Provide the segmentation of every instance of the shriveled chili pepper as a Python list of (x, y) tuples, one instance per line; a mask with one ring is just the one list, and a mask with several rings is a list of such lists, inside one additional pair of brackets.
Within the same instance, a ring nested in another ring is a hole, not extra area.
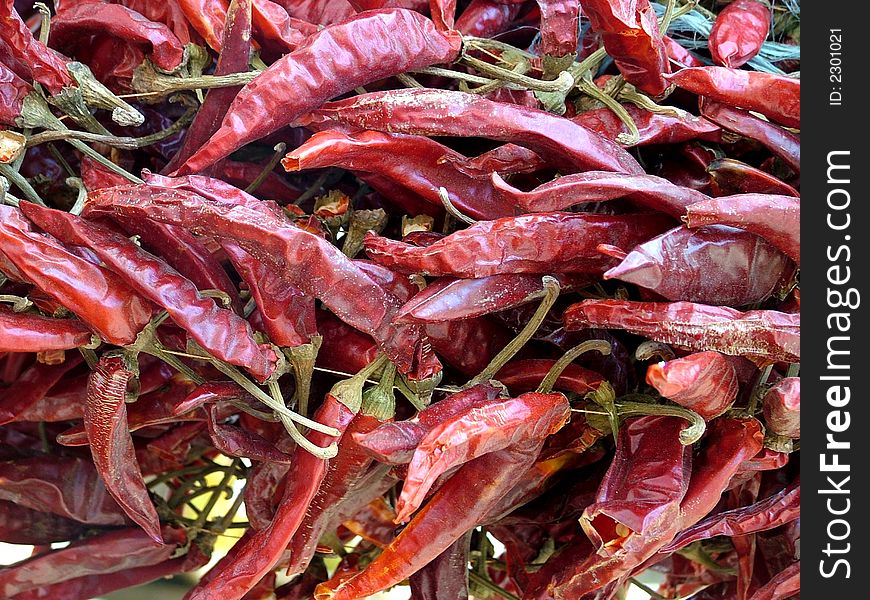
[[(138, 334), (150, 320), (152, 305), (135, 293), (113, 273), (73, 255), (52, 238), (34, 232), (18, 210), (9, 206), (0, 206), (0, 250), (27, 279), (80, 317), (97, 331), (105, 341), (119, 345), (125, 345), (133, 342)], [(44, 268), (44, 264), (52, 264), (55, 268), (49, 271)]]
[(691, 92), (721, 103), (758, 112), (787, 127), (800, 128), (800, 79), (758, 71), (749, 71), (708, 66), (682, 69), (666, 77), (672, 83)]
[(26, 413), (41, 402), (50, 389), (64, 377), (66, 373), (81, 364), (81, 358), (74, 355), (67, 356), (62, 352), (64, 360), (59, 364), (44, 364), (37, 362), (26, 369), (10, 387), (0, 390), (0, 424), (18, 420), (23, 420), (21, 415)]
[(317, 32), (318, 27), (303, 20), (291, 17), (283, 7), (276, 3), (269, 0), (253, 0), (252, 20), (255, 32), (264, 47), (269, 47), (280, 53), (285, 53), (293, 50), (300, 46), (309, 36)]
[(650, 175), (631, 175), (598, 171), (588, 171), (564, 176), (543, 184), (532, 190), (525, 192), (518, 190), (506, 182), (496, 173), (492, 174), (493, 187), (524, 210), (531, 212), (545, 212), (563, 210), (575, 205), (611, 200), (625, 197), (642, 206), (676, 216), (682, 216), (689, 205), (710, 198), (703, 193), (674, 184), (663, 178)]
[(592, 29), (601, 34), (606, 49), (625, 79), (643, 91), (653, 95), (659, 95), (667, 89), (668, 83), (662, 76), (670, 72), (669, 63), (655, 13), (647, 0), (630, 1), (626, 0), (588, 0), (583, 3), (583, 11), (592, 24)]
[[(497, 373), (496, 379), (511, 390), (530, 391), (536, 388), (544, 379), (556, 363), (555, 359), (518, 359), (510, 362)], [(554, 389), (581, 394), (585, 394), (596, 389), (604, 379), (600, 374), (575, 364), (571, 363), (562, 372), (553, 385)]]
[[(670, 219), (661, 215), (631, 216), (611, 216), (576, 213), (549, 212), (477, 223), (425, 248), (414, 247), (369, 233), (364, 241), (367, 254), (378, 263), (400, 272), (468, 278), (477, 278), (508, 273), (574, 272), (597, 273), (612, 260), (597, 253), (593, 248), (602, 243), (623, 247), (632, 246), (660, 233)], [(535, 244), (528, 245), (529, 238), (537, 240)]]
[(274, 445), (255, 433), (247, 431), (240, 427), (223, 423), (216, 406), (212, 404), (207, 410), (207, 417), (206, 421), (210, 437), (215, 447), (227, 456), (244, 457), (252, 460), (282, 463), (290, 463), (291, 457), (276, 449)]
[(741, 66), (757, 55), (769, 32), (771, 13), (769, 6), (766, 1), (752, 0), (734, 0), (717, 15), (708, 39), (708, 46), (714, 61), (726, 67), (736, 68)]
[(635, 160), (615, 143), (594, 134), (575, 122), (546, 112), (511, 104), (491, 101), (474, 94), (421, 88), (376, 92), (327, 104), (313, 113), (314, 118), (326, 118), (365, 129), (429, 136), (477, 136), (513, 143), (530, 148), (558, 167), (572, 171), (593, 169), (638, 174), (643, 172)]
[(114, 272), (139, 293), (166, 309), (172, 319), (187, 331), (201, 345), (220, 360), (247, 368), (258, 380), (265, 381), (274, 372), (276, 359), (272, 350), (258, 346), (247, 323), (232, 311), (221, 308), (211, 299), (201, 296), (192, 283), (180, 275), (160, 259), (148, 253), (126, 238), (117, 235), (70, 213), (43, 208), (33, 204), (22, 205), (22, 211), (43, 229), (57, 235), (66, 242), (89, 248)]
[(790, 565), (784, 570), (773, 576), (773, 578), (759, 588), (751, 595), (750, 600), (786, 600), (800, 591), (800, 562), (796, 561)]
[(56, 319), (33, 314), (15, 313), (6, 309), (0, 309), (0, 352), (36, 352), (69, 349), (91, 345), (93, 341), (93, 337), (88, 327), (80, 321), (69, 319)]
[(646, 381), (656, 389), (663, 396), (698, 413), (707, 420), (713, 419), (726, 411), (737, 396), (739, 385), (734, 368), (725, 356), (717, 352), (710, 351), (693, 354), (672, 360), (651, 365), (647, 370)]
[(794, 273), (794, 265), (785, 255), (756, 235), (728, 227), (716, 226), (692, 229), (683, 226), (671, 230), (636, 247), (618, 265), (605, 273), (605, 279), (617, 279), (641, 286), (671, 300), (681, 300), (715, 305), (744, 306), (761, 302), (786, 287)]
[(74, 82), (66, 67), (66, 63), (60, 55), (35, 38), (15, 9), (12, 1), (5, 1), (0, 4), (0, 43), (16, 62), (30, 72), (32, 79), (44, 85), (50, 94), (57, 94), (65, 87), (73, 86)]
[(183, 12), (177, 1), (173, 0), (163, 3), (157, 3), (147, 0), (113, 0), (117, 4), (121, 4), (141, 14), (149, 20), (162, 23), (172, 31), (182, 44), (192, 43), (191, 34), (189, 25)]
[(508, 29), (512, 20), (518, 15), (521, 8), (521, 3), (506, 4), (500, 3), (496, 0), (472, 0), (457, 19), (455, 25), (455, 29), (465, 35), (489, 38), (503, 32)]
[(0, 541), (9, 544), (43, 545), (75, 539), (85, 534), (90, 527), (70, 519), (66, 519), (55, 514), (31, 509), (16, 503), (0, 499)]
[[(661, 144), (678, 143), (698, 139), (716, 142), (721, 138), (721, 129), (706, 119), (684, 112), (676, 110), (672, 112), (655, 112), (630, 104), (622, 104), (624, 109), (632, 119), (637, 127), (639, 135), (635, 146), (643, 146), (653, 144)], [(609, 108), (598, 108), (580, 113), (571, 120), (589, 129), (610, 140), (617, 140), (619, 135), (628, 133), (625, 123)]]
[(383, 497), (378, 497), (341, 524), (348, 530), (380, 548), (387, 546), (396, 536), (395, 511), (386, 501)]
[(618, 328), (661, 342), (697, 351), (714, 350), (731, 356), (743, 356), (762, 363), (783, 361), (799, 362), (800, 316), (771, 310), (738, 311), (729, 307), (717, 307), (687, 302), (661, 303), (612, 300), (587, 300), (571, 306), (563, 313), (567, 329), (580, 329), (585, 327)]
[(545, 65), (548, 57), (559, 58), (576, 55), (578, 43), (580, 8), (579, 2), (575, 0), (538, 0), (537, 2), (541, 15), (540, 32), (541, 37), (540, 50), (544, 56)]
[(14, 125), (21, 112), (25, 96), (32, 91), (32, 87), (4, 64), (0, 61), (0, 124), (7, 125)]
[(132, 440), (126, 426), (126, 409), (125, 402), (128, 385), (133, 375), (124, 364), (123, 357), (104, 355), (91, 374), (88, 384), (88, 393), (84, 411), (84, 422), (94, 462), (109, 492), (131, 519), (139, 525), (149, 537), (160, 544), (162, 540), (158, 515), (151, 501), (135, 456)]
[(227, 16), (227, 6), (222, 0), (177, 0), (179, 6), (191, 27), (201, 36), (212, 49), (218, 52), (222, 51), (222, 42), (224, 26)]
[(763, 406), (766, 424), (769, 430), (778, 435), (793, 438), (800, 438), (800, 377), (788, 377), (780, 380), (765, 394)]
[(378, 345), (371, 337), (351, 327), (326, 310), (317, 309), (315, 314), (318, 331), (322, 338), (321, 348), (317, 357), (317, 366), (345, 372), (351, 372), (358, 371), (374, 359), (378, 351)]
[(737, 227), (758, 235), (793, 259), (796, 263), (800, 264), (800, 200), (794, 197), (765, 194), (739, 194), (705, 200), (687, 207), (683, 221), (692, 228), (715, 224)]
[[(450, 61), (458, 54), (459, 44), (456, 36), (439, 32), (430, 21), (416, 13), (401, 9), (384, 9), (364, 13), (339, 24), (328, 27), (310, 38), (304, 46), (280, 59), (241, 91), (232, 105), (220, 128), (205, 146), (185, 162), (178, 172), (184, 174), (200, 171), (249, 142), (269, 134), (333, 97), (362, 85), (412, 69)], [(291, 96), (281, 93), (286, 85), (295, 89)], [(375, 44), (374, 40), (390, 40), (391, 44)], [(363, 39), (367, 40), (365, 47), (358, 43)]]
[(706, 169), (712, 180), (711, 185), (713, 196), (722, 196), (746, 193), (784, 195), (796, 197), (800, 195), (796, 189), (770, 173), (733, 159), (716, 159), (709, 164)]
[(705, 66), (704, 62), (680, 44), (680, 43), (669, 36), (665, 35), (663, 40), (667, 54), (670, 60), (682, 67), (690, 67)]
[(449, 598), (457, 600), (468, 600), (468, 582), (467, 569), (472, 532), (470, 531), (461, 537), (424, 567), (409, 578), (412, 597), (418, 600), (437, 600), (441, 598)]

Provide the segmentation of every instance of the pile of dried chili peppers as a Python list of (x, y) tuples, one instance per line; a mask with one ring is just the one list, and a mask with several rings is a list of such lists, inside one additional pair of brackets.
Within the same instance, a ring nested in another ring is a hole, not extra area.
[(200, 569), (187, 599), (361, 599), (404, 584), (416, 600), (623, 599), (633, 588), (659, 600), (783, 600), (799, 597), (800, 292), (800, 153), (799, 4), (756, 0), (58, 0), (46, 4), (1, 0), (0, 22), (0, 542), (32, 545), (32, 557), (0, 569), (0, 597), (82, 599)]

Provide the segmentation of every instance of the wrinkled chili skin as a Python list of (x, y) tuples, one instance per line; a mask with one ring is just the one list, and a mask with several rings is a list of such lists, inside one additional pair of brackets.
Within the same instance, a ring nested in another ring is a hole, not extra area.
[(33, 80), (43, 84), (51, 95), (59, 93), (63, 88), (74, 85), (72, 78), (66, 69), (66, 61), (57, 53), (35, 38), (27, 26), (15, 10), (11, 1), (0, 2), (0, 43), (14, 60), (24, 69), (29, 72)]
[[(186, 174), (200, 171), (249, 142), (265, 136), (292, 122), (300, 115), (334, 97), (362, 85), (412, 69), (452, 61), (459, 51), (459, 39), (454, 35), (445, 35), (435, 29), (432, 22), (416, 13), (401, 9), (386, 9), (363, 13), (342, 23), (328, 27), (310, 38), (304, 46), (277, 61), (240, 92), (231, 106), (219, 129), (204, 147), (187, 160), (177, 173)], [(391, 40), (389, 44), (374, 44), (374, 40)], [(291, 96), (284, 92), (289, 86), (294, 92)]]
[(453, 600), (468, 600), (468, 584), (467, 569), (472, 532), (470, 531), (461, 537), (424, 567), (411, 576), (409, 580), (412, 596), (416, 600), (438, 600), (442, 598), (449, 598)]
[[(15, 382), (8, 387), (0, 389), (0, 424), (22, 420), (26, 420), (27, 412), (39, 405), (51, 388), (65, 377), (69, 371), (76, 368), (81, 362), (80, 357), (73, 355), (66, 357), (66, 353), (62, 353), (63, 362), (56, 364), (45, 364), (38, 361), (30, 366), (16, 378)], [(0, 323), (0, 332), (3, 332), (2, 325)]]
[(757, 71), (749, 71), (719, 67), (704, 66), (682, 69), (667, 77), (670, 82), (681, 88), (706, 98), (732, 106), (758, 112), (787, 127), (800, 128), (800, 79)]
[(14, 125), (21, 112), (25, 96), (32, 91), (32, 87), (4, 64), (0, 61), (0, 124), (5, 125)]
[(542, 54), (558, 58), (577, 54), (580, 10), (580, 4), (578, 0), (537, 0), (541, 15), (540, 33), (541, 37), (540, 48)]
[(696, 351), (714, 350), (731, 356), (743, 356), (762, 363), (779, 362), (800, 362), (800, 315), (768, 310), (741, 312), (729, 307), (719, 307), (687, 302), (661, 303), (612, 300), (587, 300), (571, 306), (563, 313), (566, 329), (601, 328), (613, 328), (622, 329), (661, 342)]
[(89, 329), (83, 322), (71, 319), (56, 319), (33, 314), (15, 313), (4, 308), (0, 310), (0, 352), (35, 352), (71, 349), (88, 345), (92, 342), (92, 335)]
[(789, 566), (784, 570), (775, 575), (769, 581), (759, 588), (750, 596), (750, 600), (785, 600), (791, 597), (795, 594), (800, 591), (800, 562), (796, 561)]
[(215, 52), (221, 52), (224, 26), (227, 15), (226, 4), (221, 0), (177, 0), (178, 5), (191, 26), (206, 42)]
[(495, 0), (472, 0), (456, 21), (455, 29), (464, 35), (487, 38), (492, 37), (507, 30), (514, 18), (518, 15), (521, 8), (521, 3), (507, 4), (500, 3)]
[[(639, 136), (636, 146), (677, 143), (698, 139), (717, 142), (721, 137), (721, 129), (706, 119), (685, 113), (678, 115), (657, 113), (629, 104), (622, 105), (637, 126)], [(627, 127), (611, 109), (604, 107), (583, 112), (570, 119), (610, 140), (616, 140), (619, 134), (629, 134)]]
[(711, 178), (711, 193), (715, 197), (748, 193), (759, 194), (786, 195), (797, 198), (801, 195), (796, 189), (770, 173), (733, 159), (716, 159), (709, 164), (706, 170)]
[(800, 377), (788, 377), (780, 380), (768, 391), (763, 400), (763, 409), (767, 428), (775, 434), (796, 439), (800, 437)]
[(717, 352), (708, 351), (650, 365), (646, 375), (646, 382), (651, 385), (663, 396), (699, 414), (708, 421), (722, 414), (731, 406), (739, 390), (739, 383), (734, 368), (725, 356)]
[(31, 509), (14, 502), (4, 500), (0, 500), (0, 542), (11, 544), (42, 545), (77, 539), (87, 532), (89, 526), (70, 519), (66, 519), (55, 514)]
[(726, 67), (736, 68), (741, 66), (757, 55), (769, 32), (771, 13), (767, 3), (756, 0), (735, 0), (723, 9), (717, 16), (708, 39), (708, 46), (714, 61)]
[[(552, 212), (480, 222), (446, 237), (425, 248), (415, 247), (369, 233), (363, 242), (368, 256), (380, 264), (399, 272), (466, 278), (477, 278), (507, 273), (599, 273), (612, 259), (599, 254), (596, 249), (599, 244), (610, 244), (620, 247), (630, 247), (659, 234), (671, 219), (664, 216), (648, 215), (639, 220), (637, 215), (617, 216)], [(538, 240), (532, 245), (527, 244), (530, 239)]]

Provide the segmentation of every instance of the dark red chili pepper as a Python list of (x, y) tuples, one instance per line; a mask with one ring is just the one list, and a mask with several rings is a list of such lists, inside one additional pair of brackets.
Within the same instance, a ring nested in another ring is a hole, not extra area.
[[(118, 345), (131, 344), (150, 319), (153, 305), (143, 298), (137, 295), (114, 274), (76, 256), (61, 246), (56, 240), (32, 231), (30, 225), (14, 207), (0, 205), (0, 252), (31, 282), (76, 314), (97, 331), (105, 341)], [(50, 271), (45, 269), (45, 264), (51, 264), (55, 267)]]
[(662, 75), (670, 72), (668, 59), (655, 13), (647, 0), (585, 0), (582, 5), (584, 14), (589, 18), (593, 29), (601, 35), (606, 49), (627, 82), (631, 83), (641, 90), (655, 96), (664, 92), (669, 85)]
[(425, 324), (424, 330), (429, 342), (436, 354), (451, 366), (469, 377), (480, 373), (490, 361), (511, 339), (510, 333), (497, 323), (483, 317), (446, 322)]
[(221, 53), (224, 26), (227, 16), (227, 10), (226, 3), (222, 0), (176, 0), (191, 27), (200, 35), (213, 50)]
[(713, 350), (729, 355), (746, 357), (762, 363), (780, 362), (800, 362), (800, 315), (768, 310), (738, 311), (729, 307), (717, 307), (687, 302), (661, 303), (612, 300), (587, 300), (571, 306), (563, 313), (567, 329), (596, 328), (619, 328), (661, 342), (697, 351)]
[(409, 581), (412, 597), (416, 600), (437, 600), (443, 598), (449, 598), (453, 600), (468, 600), (468, 577), (467, 573), (472, 532), (470, 530), (420, 570), (410, 576)]
[[(331, 98), (373, 81), (412, 69), (451, 61), (459, 52), (459, 41), (457, 35), (439, 32), (429, 20), (416, 13), (401, 9), (386, 9), (363, 13), (342, 23), (328, 27), (310, 38), (304, 46), (277, 61), (239, 93), (219, 129), (205, 146), (184, 163), (178, 172), (186, 175), (202, 170), (249, 142), (268, 135)], [(296, 91), (289, 96), (282, 92), (288, 85)], [(375, 40), (390, 41), (382, 44)]]
[(378, 350), (378, 345), (371, 337), (351, 327), (326, 310), (317, 309), (315, 314), (318, 332), (322, 337), (321, 347), (317, 357), (317, 366), (343, 372), (357, 372), (376, 357)]
[[(5, 125), (14, 125), (21, 112), (25, 96), (32, 91), (32, 86), (22, 79), (0, 61), (0, 124)], [(5, 162), (9, 162), (3, 157)]]
[(267, 380), (275, 368), (276, 357), (271, 349), (258, 346), (249, 325), (232, 311), (218, 307), (212, 299), (203, 297), (191, 282), (176, 272), (160, 259), (148, 253), (131, 241), (69, 213), (44, 208), (29, 203), (22, 206), (22, 211), (43, 229), (59, 237), (67, 243), (83, 246), (94, 252), (102, 262), (136, 291), (165, 309), (176, 323), (183, 328), (202, 346), (220, 360), (247, 368), (259, 381)]
[(712, 196), (723, 196), (746, 193), (782, 195), (799, 197), (799, 192), (793, 187), (771, 174), (736, 160), (732, 159), (717, 159), (708, 164), (706, 170), (711, 179)]
[[(22, 419), (21, 415), (26, 415), (34, 406), (39, 404), (52, 387), (56, 384), (71, 370), (81, 364), (81, 358), (75, 355), (65, 356), (63, 362), (56, 364), (44, 364), (37, 362), (26, 369), (10, 387), (0, 390), (0, 425)], [(0, 335), (7, 333), (5, 327), (0, 321)], [(18, 348), (25, 347), (21, 344)]]
[(758, 112), (783, 125), (796, 128), (800, 128), (800, 79), (758, 71), (749, 71), (716, 67), (693, 67), (682, 69), (671, 75), (666, 76), (668, 80), (679, 87), (709, 99), (729, 105)]
[(329, 119), (364, 129), (428, 136), (476, 136), (514, 143), (531, 149), (558, 167), (571, 171), (594, 169), (639, 174), (644, 173), (634, 158), (616, 144), (593, 133), (574, 121), (542, 111), (511, 104), (491, 101), (474, 94), (422, 88), (413, 88), (371, 93), (327, 104), (313, 113), (313, 118)]
[(736, 227), (758, 235), (793, 259), (796, 263), (800, 264), (800, 202), (798, 198), (765, 194), (739, 194), (705, 200), (687, 207), (683, 221), (692, 228), (715, 224)]
[(42, 545), (71, 540), (80, 537), (88, 531), (91, 527), (80, 523), (51, 513), (34, 510), (13, 502), (0, 500), (0, 542), (11, 544)]
[(786, 600), (796, 595), (800, 590), (800, 562), (796, 561), (780, 572), (753, 593), (749, 600)]
[[(639, 137), (636, 146), (678, 143), (698, 139), (716, 142), (721, 139), (721, 129), (706, 119), (674, 109), (673, 113), (654, 112), (629, 104), (623, 104), (623, 107), (638, 127)], [(589, 129), (610, 140), (617, 140), (619, 135), (629, 133), (625, 124), (610, 108), (599, 108), (580, 113), (571, 120)]]
[(514, 19), (519, 13), (522, 7), (521, 3), (506, 4), (500, 3), (496, 0), (472, 0), (456, 20), (455, 29), (464, 35), (487, 38), (497, 35), (507, 30)]
[(713, 305), (744, 306), (762, 302), (789, 284), (794, 274), (794, 265), (784, 254), (756, 235), (728, 227), (716, 226), (692, 229), (683, 226), (671, 230), (636, 247), (618, 265), (604, 274), (604, 279), (618, 279), (650, 290), (670, 300), (681, 300)]
[(156, 3), (151, 0), (113, 0), (113, 3), (120, 4), (141, 14), (149, 20), (162, 23), (167, 26), (184, 46), (192, 42), (191, 34), (188, 22), (178, 2), (174, 0)]
[(647, 370), (646, 382), (654, 387), (662, 396), (696, 412), (708, 421), (722, 414), (730, 407), (737, 395), (739, 388), (736, 372), (727, 358), (718, 352), (710, 351), (692, 354), (672, 360), (651, 365)]
[(780, 380), (765, 394), (763, 407), (766, 424), (769, 430), (775, 434), (792, 438), (800, 438), (800, 377), (788, 377)]
[(244, 457), (252, 460), (281, 463), (290, 463), (291, 457), (277, 449), (274, 445), (255, 433), (234, 425), (223, 423), (216, 405), (213, 404), (206, 409), (209, 436), (215, 448), (227, 456)]
[(734, 0), (717, 15), (708, 39), (708, 46), (713, 60), (726, 67), (736, 68), (741, 66), (757, 55), (769, 32), (771, 17), (770, 8), (766, 1), (752, 0)]
[(125, 399), (128, 385), (133, 375), (124, 364), (124, 358), (104, 355), (92, 372), (88, 384), (88, 393), (84, 411), (84, 422), (94, 462), (109, 492), (131, 519), (139, 525), (155, 542), (162, 543), (158, 515), (151, 501), (135, 456), (132, 440), (127, 428)]
[(89, 328), (80, 321), (69, 319), (57, 319), (31, 314), (15, 313), (6, 309), (0, 309), (0, 352), (35, 352), (70, 349), (90, 345), (94, 340)]
[(14, 61), (25, 70), (29, 72), (33, 80), (42, 84), (53, 95), (58, 93), (65, 87), (73, 86), (74, 82), (67, 69), (65, 60), (57, 53), (35, 38), (15, 9), (12, 1), (5, 1), (0, 4), (0, 44)]
[(269, 0), (253, 0), (252, 20), (257, 39), (265, 46), (279, 53), (285, 53), (295, 49), (305, 42), (306, 38), (318, 31), (318, 27), (305, 21), (291, 17), (283, 7), (276, 3)]
[[(467, 278), (477, 278), (506, 273), (594, 273), (599, 271), (614, 260), (599, 254), (595, 248), (602, 243), (625, 247), (634, 246), (661, 232), (670, 219), (664, 216), (651, 214), (639, 219), (637, 215), (619, 216), (552, 212), (480, 222), (450, 235), (428, 247), (415, 247), (369, 233), (364, 241), (367, 254), (378, 263), (398, 272)], [(536, 239), (535, 244), (528, 244), (528, 239)]]
[[(497, 373), (495, 379), (514, 391), (524, 392), (534, 390), (543, 380), (555, 363), (555, 359), (521, 359), (510, 362)], [(554, 383), (554, 389), (584, 395), (589, 392), (596, 390), (604, 378), (599, 374), (571, 362)]]
[(576, 55), (578, 44), (580, 5), (578, 0), (537, 0), (541, 15), (540, 32), (541, 37), (540, 50), (542, 54), (556, 58)]
[(590, 171), (559, 177), (527, 192), (520, 191), (506, 182), (495, 172), (491, 177), (494, 188), (508, 200), (515, 202), (522, 209), (529, 212), (547, 212), (567, 209), (572, 206), (586, 203), (606, 201), (625, 197), (642, 206), (678, 217), (683, 215), (689, 205), (710, 198), (703, 193), (674, 184), (666, 179), (650, 175), (633, 175), (596, 171)]

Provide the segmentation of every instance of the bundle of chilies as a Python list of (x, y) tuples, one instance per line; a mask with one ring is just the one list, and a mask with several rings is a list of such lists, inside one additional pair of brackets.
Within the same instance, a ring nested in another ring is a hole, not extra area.
[[(55, 0), (51, 11), (2, 0), (0, 15), (0, 541), (33, 546), (33, 557), (0, 569), (3, 598), (84, 599), (201, 568), (218, 552), (222, 558), (195, 579), (186, 599), (360, 599), (406, 584), (415, 600), (622, 599), (632, 586), (661, 598), (784, 600), (799, 597), (800, 293), (800, 80), (747, 66), (769, 40), (789, 42), (797, 17), (762, 0), (666, 4), (658, 15), (649, 0), (162, 0)], [(670, 24), (688, 12), (713, 24), (707, 47), (685, 49)]]

